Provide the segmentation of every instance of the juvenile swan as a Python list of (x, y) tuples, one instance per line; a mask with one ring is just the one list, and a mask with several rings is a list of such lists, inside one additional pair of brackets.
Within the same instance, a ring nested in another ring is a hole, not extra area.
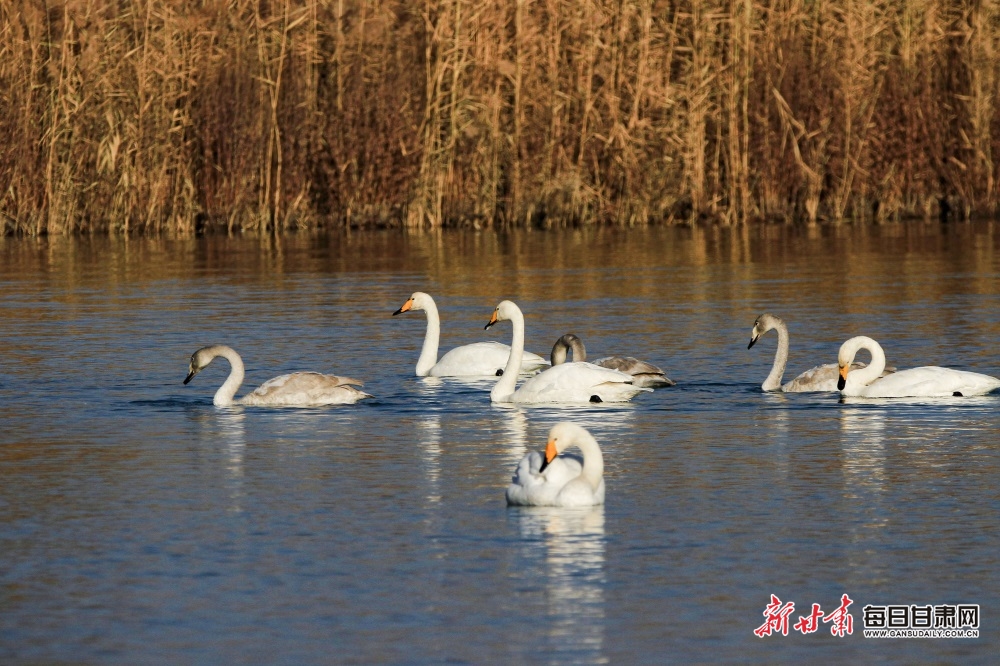
[(552, 367), (526, 380), (520, 388), (516, 388), (516, 369), (521, 361), (524, 343), (524, 319), (520, 310), (513, 302), (505, 300), (498, 304), (486, 326), (487, 330), (499, 321), (511, 321), (513, 326), (512, 350), (502, 377), (491, 391), (491, 402), (510, 403), (563, 403), (626, 402), (638, 393), (652, 390), (635, 386), (631, 376), (618, 371), (583, 362), (566, 363)]
[[(479, 342), (457, 347), (448, 352), (438, 361), (437, 357), (440, 333), (440, 320), (436, 304), (431, 296), (422, 292), (414, 292), (411, 296), (399, 309), (394, 312), (393, 316), (414, 310), (425, 310), (427, 318), (427, 327), (422, 350), (415, 369), (416, 376), (496, 376), (502, 374), (510, 354), (510, 346), (493, 341)], [(547, 366), (547, 361), (538, 355), (529, 352), (524, 354), (519, 369), (520, 373), (530, 373)]]
[[(984, 374), (934, 366), (925, 366), (899, 371), (883, 377), (879, 376), (884, 368), (885, 360), (883, 349), (874, 339), (864, 336), (858, 336), (845, 341), (841, 347), (838, 355), (839, 375), (838, 386), (843, 396), (881, 398), (974, 396), (986, 394), (1000, 387), (1000, 379)], [(850, 365), (859, 349), (867, 349), (873, 358), (867, 368), (855, 369)]]
[[(651, 388), (659, 388), (677, 385), (658, 367), (632, 357), (610, 356), (591, 361), (595, 365), (620, 371), (633, 377), (633, 383), (637, 386)], [(559, 338), (553, 346), (550, 357), (552, 367), (564, 363), (567, 357), (567, 352), (572, 352), (573, 361), (581, 362), (586, 360), (586, 349), (581, 339), (573, 333), (567, 333)]]
[(276, 377), (266, 382), (252, 392), (238, 399), (233, 399), (244, 378), (244, 365), (240, 356), (230, 347), (223, 345), (214, 345), (201, 348), (192, 355), (188, 374), (183, 383), (188, 384), (195, 375), (207, 366), (218, 356), (229, 360), (231, 367), (230, 375), (216, 393), (213, 401), (216, 406), (243, 405), (312, 406), (342, 404), (352, 404), (362, 399), (374, 397), (353, 387), (363, 385), (358, 380), (313, 372), (297, 372)]
[[(507, 505), (532, 506), (581, 507), (604, 504), (605, 486), (603, 478), (603, 456), (599, 445), (586, 429), (571, 422), (563, 422), (556, 425), (550, 430), (544, 455), (536, 451), (528, 453), (520, 462), (506, 492)], [(558, 454), (575, 445), (581, 450), (582, 456)]]
[[(747, 349), (752, 348), (759, 338), (771, 330), (776, 330), (778, 335), (778, 344), (772, 369), (762, 385), (763, 391), (800, 392), (814, 392), (837, 391), (838, 369), (835, 364), (820, 365), (804, 372), (782, 386), (781, 381), (786, 367), (789, 351), (789, 336), (787, 326), (781, 318), (765, 312), (756, 318)], [(853, 368), (858, 369), (865, 367), (864, 363), (858, 361)]]

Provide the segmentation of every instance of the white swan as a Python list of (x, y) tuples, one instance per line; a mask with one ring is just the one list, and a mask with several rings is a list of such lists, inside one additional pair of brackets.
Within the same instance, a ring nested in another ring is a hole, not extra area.
[[(756, 318), (747, 349), (752, 348), (759, 338), (771, 330), (776, 330), (778, 335), (778, 344), (772, 368), (762, 385), (763, 391), (800, 392), (833, 392), (838, 390), (838, 366), (832, 363), (817, 366), (802, 373), (784, 385), (781, 382), (786, 367), (789, 351), (789, 338), (788, 329), (783, 319), (768, 313), (764, 313)], [(865, 367), (864, 363), (856, 362), (852, 368), (857, 369)], [(891, 368), (886, 372), (893, 372), (895, 368)]]
[(222, 357), (230, 361), (231, 371), (227, 379), (215, 394), (213, 402), (216, 406), (246, 405), (299, 406), (312, 406), (342, 404), (352, 404), (362, 399), (374, 397), (353, 387), (363, 385), (358, 380), (313, 372), (297, 372), (276, 377), (266, 382), (252, 392), (238, 399), (233, 399), (244, 378), (244, 365), (238, 353), (230, 347), (223, 345), (213, 345), (201, 348), (192, 355), (188, 374), (183, 383), (188, 384), (195, 375), (207, 366), (217, 357)]
[(520, 388), (516, 388), (516, 374), (514, 370), (520, 364), (524, 343), (524, 320), (522, 312), (513, 302), (505, 300), (498, 304), (486, 326), (487, 330), (499, 321), (511, 321), (513, 326), (512, 350), (504, 373), (491, 392), (491, 402), (510, 403), (563, 403), (626, 402), (638, 393), (653, 390), (636, 386), (632, 382), (632, 377), (623, 373), (584, 362), (566, 363), (552, 367), (526, 380)]
[[(449, 351), (439, 361), (437, 357), (440, 333), (440, 320), (436, 304), (431, 296), (422, 292), (415, 292), (392, 316), (414, 310), (425, 310), (427, 317), (427, 327), (422, 350), (415, 369), (416, 376), (454, 377), (467, 376), (497, 376), (503, 373), (510, 353), (510, 346), (494, 341), (485, 341), (457, 347)], [(530, 373), (547, 366), (549, 362), (537, 355), (529, 352), (524, 354), (519, 368), (519, 373)]]
[[(595, 365), (620, 371), (633, 377), (633, 383), (637, 386), (652, 388), (659, 388), (677, 385), (658, 367), (633, 357), (609, 356), (590, 361)], [(553, 346), (550, 356), (552, 367), (564, 363), (567, 357), (567, 352), (572, 352), (573, 361), (586, 361), (586, 349), (581, 339), (573, 333), (567, 333), (560, 337)]]
[[(563, 422), (554, 426), (550, 431), (544, 455), (536, 451), (528, 453), (520, 462), (509, 486), (506, 491), (507, 505), (534, 506), (582, 507), (604, 504), (605, 486), (603, 478), (603, 456), (599, 445), (585, 428), (570, 422)], [(581, 450), (582, 456), (559, 454), (574, 444)]]
[[(838, 386), (843, 396), (879, 398), (975, 396), (986, 394), (1000, 387), (1000, 379), (984, 374), (935, 366), (925, 366), (899, 371), (880, 378), (885, 362), (884, 350), (874, 339), (864, 336), (856, 336), (843, 343), (838, 354), (839, 376)], [(867, 368), (853, 369), (851, 363), (859, 349), (867, 349), (873, 358)]]

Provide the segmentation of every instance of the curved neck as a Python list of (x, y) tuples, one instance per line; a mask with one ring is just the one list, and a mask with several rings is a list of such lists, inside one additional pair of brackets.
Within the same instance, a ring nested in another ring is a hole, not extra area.
[(871, 361), (865, 368), (852, 369), (848, 374), (843, 393), (849, 396), (854, 394), (870, 384), (880, 377), (885, 369), (885, 357), (883, 349), (875, 340), (864, 336), (859, 336), (850, 340), (844, 345), (849, 364), (852, 364), (859, 349), (866, 349), (871, 355)]
[(602, 478), (604, 469), (602, 452), (596, 440), (588, 433), (577, 438), (576, 444), (583, 454), (583, 464), (580, 476), (596, 491)]
[(774, 328), (778, 336), (778, 344), (772, 368), (769, 374), (762, 385), (762, 390), (767, 391), (778, 390), (781, 386), (781, 381), (787, 364), (789, 349), (789, 339), (787, 326), (780, 320), (775, 323)]
[(432, 300), (428, 299), (423, 308), (426, 313), (427, 325), (425, 336), (421, 353), (417, 363), (415, 371), (417, 376), (428, 376), (430, 370), (437, 362), (440, 331), (440, 319), (436, 305)]
[(510, 319), (513, 329), (513, 335), (509, 357), (502, 376), (493, 388), (490, 395), (492, 402), (509, 402), (516, 388), (516, 383), (523, 356), (524, 346), (524, 318), (519, 310), (511, 313)]
[(213, 402), (216, 406), (228, 406), (234, 404), (234, 396), (244, 380), (244, 365), (241, 358), (235, 350), (226, 346), (220, 345), (211, 350), (215, 356), (220, 356), (228, 360), (231, 366), (231, 371), (227, 379), (215, 394)]
[(572, 357), (574, 362), (582, 362), (586, 360), (586, 352), (585, 347), (581, 340), (576, 336), (572, 334), (566, 334), (556, 341), (550, 355), (550, 361), (552, 366), (558, 365), (564, 363), (567, 357), (567, 352), (572, 352)]

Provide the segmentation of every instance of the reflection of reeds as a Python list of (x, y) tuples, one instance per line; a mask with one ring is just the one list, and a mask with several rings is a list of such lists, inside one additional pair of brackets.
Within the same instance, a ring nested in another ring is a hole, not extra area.
[(0, 214), (4, 231), (31, 234), (84, 232), (191, 233), (202, 225), (263, 231), (361, 224), (548, 226), (591, 222), (632, 223), (696, 220), (891, 218), (912, 215), (991, 213), (997, 204), (993, 130), (998, 124), (1000, 9), (994, 3), (906, 2), (695, 0), (667, 3), (656, 0), (519, 0), (495, 4), (460, 0), (235, 0), (180, 4), (159, 0), (70, 0), (49, 6), (28, 0), (0, 4)]

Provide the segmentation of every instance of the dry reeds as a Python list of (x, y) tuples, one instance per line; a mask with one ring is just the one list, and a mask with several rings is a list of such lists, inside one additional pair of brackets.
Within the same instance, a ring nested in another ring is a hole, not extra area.
[(883, 219), (915, 216), (993, 214), (998, 202), (995, 156), (1000, 138), (1000, 7), (991, 2), (804, 0), (624, 0), (512, 0), (501, 4), (460, 0), (207, 0), (195, 4), (156, 0), (14, 0), (0, 5), (0, 219), (5, 233), (48, 234), (111, 232), (189, 234), (205, 227), (275, 233), (290, 229), (372, 224), (504, 226), (711, 221)]

